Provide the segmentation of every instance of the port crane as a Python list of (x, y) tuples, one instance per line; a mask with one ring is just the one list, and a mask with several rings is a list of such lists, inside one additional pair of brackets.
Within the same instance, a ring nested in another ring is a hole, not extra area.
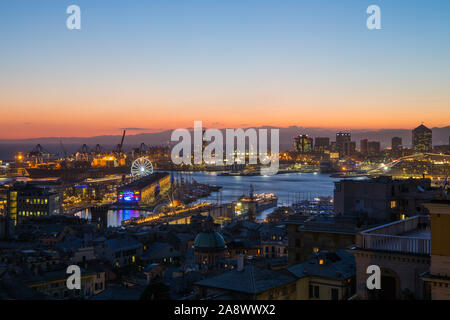
[(83, 144), (81, 148), (76, 154), (76, 160), (79, 161), (89, 161), (89, 149), (87, 145), (85, 144)]
[(62, 140), (60, 140), (60, 146), (64, 154), (64, 158), (67, 158), (67, 152), (62, 142)]
[(147, 152), (149, 148), (145, 143), (141, 143), (140, 148), (139, 146), (139, 151), (141, 154), (146, 152), (146, 150)]
[(132, 153), (134, 158), (142, 157), (143, 156), (149, 151), (149, 147), (144, 143), (143, 144), (142, 142), (138, 148), (133, 148)]
[(123, 133), (121, 141), (121, 143), (117, 145), (114, 151), (114, 152), (119, 154), (122, 153), (123, 149), (123, 144), (126, 132), (126, 130), (124, 130)]
[(44, 159), (48, 160), (52, 157), (56, 156), (56, 154), (50, 152), (44, 148), (43, 148), (41, 144), (37, 144), (32, 151), (27, 154), (27, 158), (30, 158), (34, 164), (39, 164), (44, 162)]
[(100, 144), (96, 144), (94, 151), (94, 153), (98, 155), (102, 153), (102, 146), (101, 148)]

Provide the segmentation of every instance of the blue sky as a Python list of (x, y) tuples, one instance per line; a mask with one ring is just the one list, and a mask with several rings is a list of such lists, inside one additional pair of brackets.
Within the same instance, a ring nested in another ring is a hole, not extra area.
[[(242, 113), (241, 118), (248, 118), (257, 113), (254, 125), (272, 121), (280, 125), (296, 125), (333, 126), (333, 117), (326, 118), (334, 109), (342, 109), (353, 115), (344, 126), (370, 127), (371, 122), (361, 120), (365, 115), (363, 109), (391, 112), (398, 118), (406, 117), (396, 125), (375, 114), (366, 114), (379, 127), (409, 127), (418, 118), (432, 126), (448, 123), (450, 95), (450, 1), (311, 0), (226, 0), (107, 1), (101, 0), (3, 0), (0, 4), (0, 37), (2, 45), (0, 52), (0, 104), (10, 109), (21, 108), (33, 115), (26, 123), (46, 123), (51, 135), (64, 128), (63, 134), (75, 133), (76, 122), (88, 117), (94, 110), (101, 110), (112, 127), (142, 127), (157, 126), (150, 121), (152, 117), (165, 128), (193, 123), (185, 109), (192, 111), (192, 117), (204, 116), (206, 121), (234, 125), (242, 121), (214, 111), (225, 109)], [(80, 5), (82, 16), (82, 31), (69, 31), (66, 27), (66, 7), (72, 4)], [(382, 30), (370, 31), (366, 28), (366, 7), (374, 3), (381, 7)], [(22, 123), (10, 114), (0, 124), (9, 124), (8, 132)], [(323, 123), (312, 119), (311, 108), (325, 110)], [(68, 121), (61, 126), (51, 124), (47, 119), (61, 122), (74, 114), (77, 107), (78, 113), (73, 122)], [(119, 121), (121, 112), (125, 107), (132, 110), (129, 121)], [(99, 123), (86, 123), (85, 132), (90, 134)], [(273, 108), (279, 108), (280, 112), (273, 116)], [(290, 121), (294, 113), (298, 120)], [(7, 132), (0, 132), (0, 136), (8, 136)], [(262, 105), (264, 112), (257, 112)], [(308, 119), (300, 119), (306, 113)]]

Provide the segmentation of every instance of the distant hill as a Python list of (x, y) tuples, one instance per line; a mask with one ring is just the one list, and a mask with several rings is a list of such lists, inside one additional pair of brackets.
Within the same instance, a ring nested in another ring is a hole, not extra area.
[[(0, 140), (0, 144), (34, 145), (39, 143), (44, 146), (49, 145), (60, 144), (60, 140), (65, 145), (79, 145), (86, 144), (91, 147), (97, 144), (104, 146), (113, 146), (118, 144), (121, 139), (121, 135), (102, 135), (104, 136), (85, 137), (66, 137), (62, 138), (58, 137), (49, 137), (14, 140)], [(360, 140), (365, 138), (376, 141), (380, 141), (383, 148), (391, 145), (391, 139), (396, 136), (402, 138), (404, 147), (412, 144), (411, 130), (403, 129), (380, 129), (378, 130), (342, 130), (351, 132), (352, 136), (352, 140), (356, 142), (358, 147)], [(329, 137), (330, 141), (334, 141), (337, 130), (322, 128), (313, 128), (292, 126), (287, 128), (280, 128), (280, 146), (281, 150), (292, 148), (292, 138), (299, 134), (307, 134), (313, 137)], [(124, 142), (125, 148), (129, 148), (138, 146), (142, 143), (149, 145), (166, 145), (170, 138), (172, 130), (168, 130), (156, 133), (144, 133), (129, 135), (126, 136)], [(433, 145), (440, 145), (449, 144), (450, 126), (439, 128), (432, 128), (433, 134)], [(269, 129), (274, 127), (259, 127)]]

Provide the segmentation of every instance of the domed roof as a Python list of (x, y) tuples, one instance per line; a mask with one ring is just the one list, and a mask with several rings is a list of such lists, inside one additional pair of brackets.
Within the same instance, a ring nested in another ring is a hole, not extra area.
[(199, 249), (224, 249), (225, 247), (225, 242), (223, 237), (217, 232), (202, 232), (197, 235), (194, 242), (194, 248)]

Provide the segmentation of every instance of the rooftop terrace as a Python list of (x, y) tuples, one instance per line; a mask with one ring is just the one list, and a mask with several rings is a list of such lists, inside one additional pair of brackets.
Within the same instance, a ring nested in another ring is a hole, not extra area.
[(360, 232), (356, 237), (356, 248), (363, 249), (385, 251), (415, 254), (426, 255), (430, 255), (431, 249), (431, 244), (430, 221), (428, 216), (415, 216), (410, 218), (383, 225)]

